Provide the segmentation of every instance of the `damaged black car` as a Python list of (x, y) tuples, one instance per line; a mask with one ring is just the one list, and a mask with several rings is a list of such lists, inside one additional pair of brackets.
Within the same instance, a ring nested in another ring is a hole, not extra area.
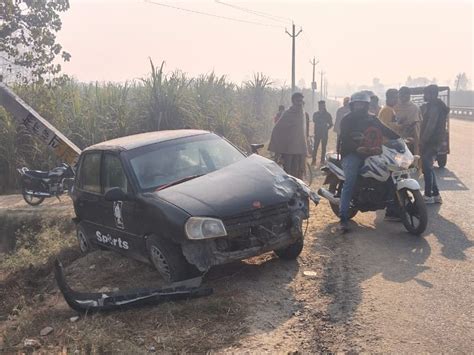
[(309, 202), (318, 203), (319, 199), (304, 182), (286, 174), (275, 162), (255, 154), (248, 156), (222, 137), (206, 131), (194, 130), (176, 130), (145, 133), (116, 139), (97, 144), (84, 150), (79, 158), (76, 178), (72, 193), (76, 216), (77, 236), (82, 252), (88, 252), (95, 249), (110, 249), (139, 260), (153, 264), (166, 281), (173, 282), (198, 276), (213, 266), (247, 258), (273, 250), (280, 258), (295, 259), (303, 248), (303, 221), (309, 218)]

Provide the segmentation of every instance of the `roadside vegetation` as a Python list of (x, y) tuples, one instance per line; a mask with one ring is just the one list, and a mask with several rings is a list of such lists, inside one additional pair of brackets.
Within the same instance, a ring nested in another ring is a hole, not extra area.
[[(138, 133), (158, 130), (192, 128), (210, 130), (225, 137), (247, 151), (249, 144), (268, 139), (273, 124), (272, 119), (279, 104), (289, 104), (289, 90), (272, 88), (270, 78), (260, 73), (255, 74), (252, 79), (239, 85), (229, 81), (226, 77), (210, 73), (193, 78), (180, 71), (166, 73), (164, 62), (157, 66), (150, 60), (150, 74), (143, 79), (120, 83), (81, 83), (66, 76), (44, 83), (14, 85), (13, 90), (31, 106), (82, 149), (95, 143), (117, 137)], [(12, 117), (0, 107), (0, 193), (15, 189), (17, 182), (16, 168), (23, 165), (37, 169), (49, 169), (58, 163), (50, 152), (14, 122)]]

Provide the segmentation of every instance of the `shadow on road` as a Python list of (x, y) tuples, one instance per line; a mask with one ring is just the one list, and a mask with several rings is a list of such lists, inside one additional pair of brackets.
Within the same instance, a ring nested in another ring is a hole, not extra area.
[[(329, 311), (332, 321), (339, 322), (350, 320), (362, 299), (362, 291), (361, 284), (366, 280), (378, 275), (389, 281), (401, 283), (413, 280), (424, 287), (430, 288), (434, 286), (420, 277), (421, 273), (430, 268), (425, 263), (431, 253), (431, 249), (427, 241), (422, 237), (418, 237), (408, 234), (400, 223), (383, 222), (384, 214), (382, 210), (377, 216), (374, 225), (364, 225), (352, 222), (353, 231), (348, 234), (339, 234), (336, 230), (337, 223), (329, 224), (321, 234), (326, 236), (319, 239), (315, 247), (317, 252), (324, 253), (329, 257), (325, 265), (325, 271), (321, 290), (333, 298)], [(329, 255), (326, 253), (329, 248), (333, 252)]]
[(322, 291), (333, 298), (329, 311), (332, 321), (338, 322), (350, 320), (362, 299), (362, 291), (361, 284), (366, 280), (378, 275), (389, 281), (403, 283), (413, 280), (423, 287), (432, 288), (433, 284), (423, 279), (422, 273), (429, 268), (425, 264), (431, 254), (432, 250), (428, 241), (431, 235), (435, 236), (441, 245), (441, 255), (447, 259), (464, 261), (467, 257), (465, 251), (474, 245), (460, 227), (439, 214), (441, 205), (429, 205), (428, 210), (429, 224), (424, 236), (418, 237), (407, 233), (402, 224), (384, 221), (384, 211), (378, 211), (373, 225), (367, 225), (351, 222), (353, 231), (347, 234), (340, 234), (337, 230), (337, 223), (329, 224), (324, 230), (317, 233), (316, 252), (326, 254), (328, 258), (325, 264)]
[(442, 246), (441, 251), (443, 256), (449, 259), (460, 260), (466, 260), (465, 250), (466, 250), (474, 245), (468, 238), (461, 228), (454, 223), (443, 217), (439, 212), (441, 208), (441, 205), (428, 206), (428, 220), (429, 222), (427, 230), (425, 234), (433, 234)]
[(464, 191), (469, 189), (457, 176), (454, 172), (446, 168), (435, 168), (436, 179), (441, 191)]

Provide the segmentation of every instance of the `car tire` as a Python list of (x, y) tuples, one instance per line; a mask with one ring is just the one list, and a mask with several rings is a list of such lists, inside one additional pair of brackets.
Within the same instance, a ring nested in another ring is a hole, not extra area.
[(297, 258), (303, 250), (304, 242), (303, 238), (299, 238), (297, 241), (287, 247), (282, 249), (278, 249), (274, 251), (277, 256), (282, 259), (289, 260), (293, 260)]
[(76, 227), (76, 236), (78, 240), (80, 251), (84, 254), (90, 253), (92, 251), (96, 249), (95, 245), (87, 238), (87, 235), (84, 228), (81, 223), (78, 223)]
[(155, 236), (152, 236), (147, 239), (147, 248), (150, 260), (152, 264), (167, 283), (175, 282), (184, 280), (199, 276), (202, 274), (196, 267), (188, 263), (183, 254), (180, 246), (169, 241)]

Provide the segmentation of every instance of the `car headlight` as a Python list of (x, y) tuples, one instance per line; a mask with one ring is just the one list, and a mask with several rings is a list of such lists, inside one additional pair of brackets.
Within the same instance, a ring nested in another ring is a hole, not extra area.
[(192, 217), (188, 219), (185, 225), (185, 231), (188, 239), (194, 240), (198, 240), (226, 236), (227, 234), (225, 227), (222, 221), (218, 219), (203, 217)]

